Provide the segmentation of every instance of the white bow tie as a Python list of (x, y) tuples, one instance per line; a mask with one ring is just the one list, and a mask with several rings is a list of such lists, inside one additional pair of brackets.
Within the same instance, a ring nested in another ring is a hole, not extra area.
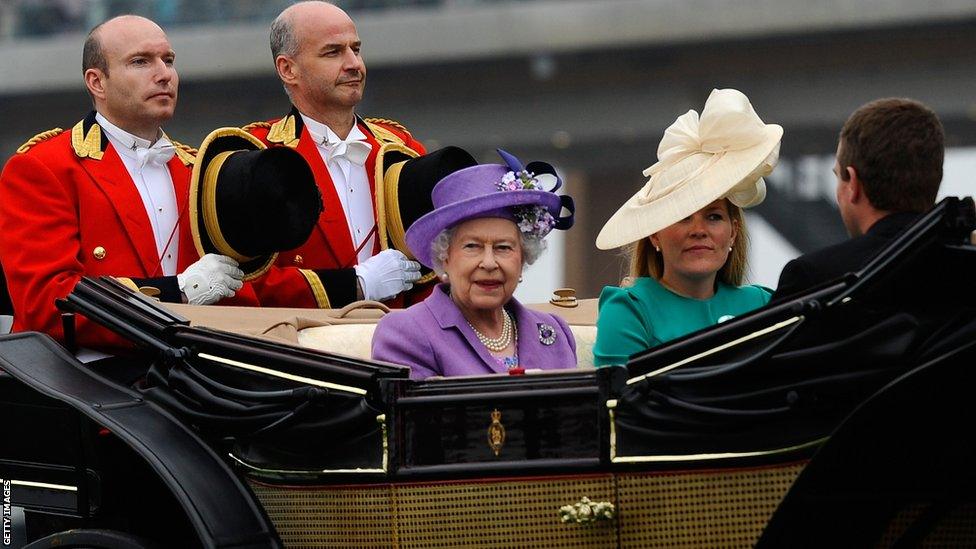
[(135, 150), (140, 170), (150, 165), (158, 167), (164, 166), (175, 154), (175, 147), (170, 143), (160, 143), (158, 142), (151, 147), (147, 148), (138, 148)]
[(369, 142), (356, 140), (334, 142), (332, 143), (324, 142), (323, 144), (330, 159), (341, 158), (345, 158), (351, 163), (359, 166), (363, 166), (372, 148)]

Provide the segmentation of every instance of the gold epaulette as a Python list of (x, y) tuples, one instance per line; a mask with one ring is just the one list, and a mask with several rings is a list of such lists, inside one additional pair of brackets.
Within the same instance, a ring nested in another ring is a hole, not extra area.
[(242, 130), (246, 131), (250, 131), (251, 129), (262, 128), (270, 128), (272, 124), (266, 121), (256, 121), (241, 127)]
[(39, 143), (54, 137), (64, 132), (63, 128), (53, 128), (53, 129), (42, 132), (36, 135), (28, 140), (15, 151), (19, 154), (27, 152), (30, 148)]
[(171, 139), (172, 144), (176, 147), (176, 155), (186, 166), (190, 166), (194, 164), (196, 157), (197, 149)]
[(298, 123), (296, 120), (296, 116), (292, 114), (288, 114), (283, 118), (271, 124), (266, 138), (268, 142), (281, 144), (293, 148), (297, 148), (300, 138), (300, 133)]
[(364, 118), (365, 121), (374, 123), (383, 124), (395, 127), (405, 133), (410, 137), (413, 136), (407, 128), (397, 121), (391, 119), (371, 117), (372, 118)]

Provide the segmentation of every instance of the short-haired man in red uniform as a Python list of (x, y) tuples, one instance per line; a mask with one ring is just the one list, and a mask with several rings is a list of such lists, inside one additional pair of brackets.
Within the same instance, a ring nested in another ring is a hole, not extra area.
[(360, 118), (355, 110), (363, 96), (366, 68), (360, 53), (361, 43), (355, 24), (343, 10), (324, 1), (298, 2), (283, 11), (271, 25), (271, 47), (276, 69), (294, 107), (280, 120), (250, 124), (244, 128), (271, 146), (294, 147), (310, 164), (323, 197), (324, 211), (313, 234), (303, 246), (279, 255), (277, 266), (254, 283), (263, 305), (277, 306), (337, 308), (357, 299), (386, 301), (410, 289), (420, 276), (418, 263), (409, 260), (396, 249), (381, 250), (376, 211), (383, 207), (375, 202), (377, 152), (388, 144), (422, 154), (426, 150), (405, 128), (392, 120)]
[[(258, 304), (252, 288), (241, 284), (242, 273), (234, 259), (212, 253), (200, 258), (195, 249), (186, 214), (194, 151), (170, 140), (160, 127), (172, 118), (177, 101), (178, 81), (172, 48), (163, 30), (149, 19), (128, 15), (114, 18), (93, 29), (85, 42), (83, 58), (84, 81), (96, 109), (69, 130), (54, 129), (32, 138), (8, 161), (0, 177), (0, 256), (14, 308), (14, 330), (38, 330), (63, 340), (62, 328), (55, 300), (68, 295), (82, 276), (110, 275), (135, 288), (157, 295), (164, 301), (210, 304), (236, 295), (235, 304)], [(77, 342), (85, 347), (108, 348), (125, 345), (120, 338), (82, 318), (77, 319)]]

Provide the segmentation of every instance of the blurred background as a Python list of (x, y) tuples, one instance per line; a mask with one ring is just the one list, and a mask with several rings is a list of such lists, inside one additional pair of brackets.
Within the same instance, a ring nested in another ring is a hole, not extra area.
[[(949, 144), (942, 195), (972, 195), (976, 179), (976, 3), (972, 0), (339, 0), (357, 22), (370, 77), (360, 114), (399, 120), (431, 149), (450, 144), (462, 146), (484, 162), (498, 161), (493, 149), (500, 146), (526, 160), (545, 160), (557, 165), (578, 205), (576, 228), (550, 240), (550, 250), (528, 273), (517, 295), (529, 301), (547, 300), (553, 287), (574, 286), (581, 297), (595, 297), (605, 284), (617, 284), (625, 269), (621, 253), (598, 251), (592, 243), (604, 221), (645, 182), (641, 171), (655, 162), (657, 145), (665, 128), (688, 109), (700, 110), (712, 88), (734, 87), (746, 93), (763, 120), (785, 127), (779, 168), (768, 180), (768, 200), (747, 214), (752, 243), (750, 280), (773, 288), (783, 263), (796, 255), (846, 238), (835, 205), (832, 168), (837, 134), (846, 117), (861, 104), (882, 96), (907, 96), (926, 102), (942, 117)], [(196, 145), (212, 128), (280, 117), (290, 108), (273, 69), (267, 38), (270, 21), (290, 2), (277, 0), (0, 0), (0, 156), (6, 158), (35, 133), (54, 127), (70, 128), (91, 108), (81, 78), (81, 48), (87, 29), (121, 12), (142, 14), (162, 24), (175, 48), (182, 83), (176, 117), (165, 129), (174, 139)]]

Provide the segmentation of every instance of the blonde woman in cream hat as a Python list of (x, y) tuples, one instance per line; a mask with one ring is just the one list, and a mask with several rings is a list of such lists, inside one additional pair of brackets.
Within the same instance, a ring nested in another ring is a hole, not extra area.
[(778, 159), (782, 127), (763, 123), (744, 94), (734, 89), (713, 90), (700, 114), (692, 109), (677, 119), (666, 131), (658, 149), (658, 162), (643, 172), (650, 180), (606, 222), (595, 242), (600, 250), (631, 246), (630, 274), (633, 284), (627, 287), (605, 287), (600, 297), (597, 339), (594, 349), (596, 366), (625, 364), (631, 355), (765, 305), (771, 294), (760, 286), (740, 286), (746, 269), (747, 241), (742, 209), (757, 205), (766, 197), (763, 176), (770, 174)]

